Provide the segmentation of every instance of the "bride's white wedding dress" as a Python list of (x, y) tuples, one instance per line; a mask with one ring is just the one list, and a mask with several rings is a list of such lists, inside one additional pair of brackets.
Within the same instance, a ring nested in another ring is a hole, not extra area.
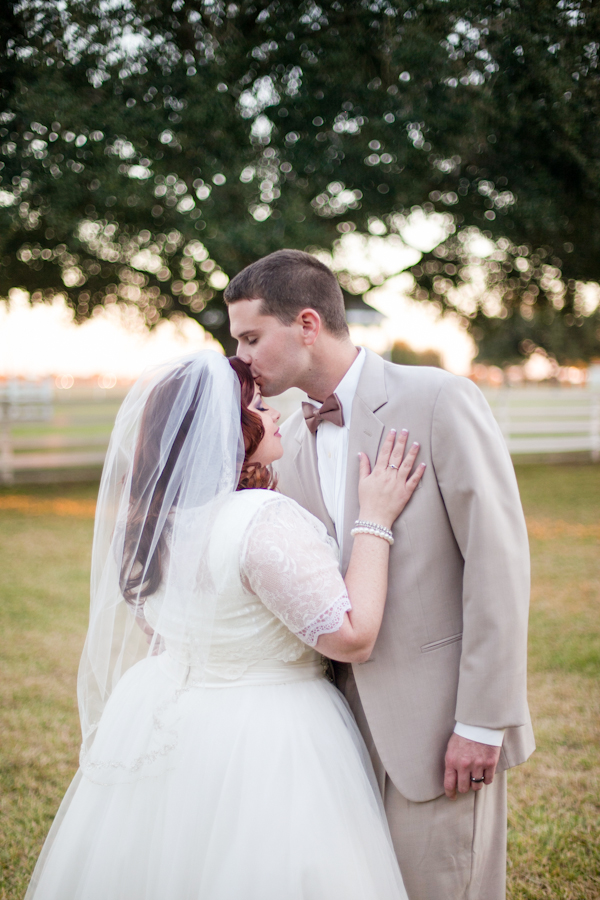
[[(294, 502), (272, 491), (248, 490), (232, 494), (216, 515), (206, 562), (218, 590), (208, 675), (199, 683), (195, 678), (193, 633), (178, 641), (165, 640), (166, 651), (133, 665), (120, 680), (109, 699), (94, 742), (62, 804), (33, 877), (26, 900), (393, 900), (406, 898), (367, 752), (344, 698), (324, 676), (322, 658), (313, 648), (320, 634), (338, 629), (349, 603), (333, 547), (322, 525)], [(161, 601), (159, 593), (147, 601), (145, 615), (151, 625), (157, 621)]]

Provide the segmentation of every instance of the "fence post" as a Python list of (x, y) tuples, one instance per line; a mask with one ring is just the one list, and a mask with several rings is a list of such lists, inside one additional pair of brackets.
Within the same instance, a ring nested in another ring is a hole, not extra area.
[(12, 484), (14, 481), (14, 472), (12, 448), (11, 435), (10, 409), (11, 405), (8, 397), (3, 397), (0, 402), (0, 483), (5, 484)]
[(591, 458), (594, 463), (600, 461), (600, 391), (595, 391), (592, 395), (590, 426), (591, 448)]

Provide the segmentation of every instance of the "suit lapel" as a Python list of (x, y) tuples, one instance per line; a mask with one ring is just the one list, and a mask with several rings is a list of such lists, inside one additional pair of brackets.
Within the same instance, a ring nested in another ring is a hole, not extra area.
[(354, 522), (358, 517), (359, 508), (358, 493), (358, 482), (359, 468), (358, 453), (363, 452), (367, 454), (373, 467), (386, 428), (382, 420), (376, 415), (376, 411), (386, 404), (388, 399), (385, 385), (384, 361), (376, 354), (368, 350), (353, 404), (349, 438), (344, 509), (342, 570), (344, 574), (348, 566), (352, 544), (350, 532)]
[(324, 523), (330, 536), (337, 540), (336, 530), (324, 502), (319, 478), (315, 436), (310, 433), (303, 420), (296, 436), (299, 445), (295, 458), (295, 464), (301, 491), (304, 498), (302, 506)]

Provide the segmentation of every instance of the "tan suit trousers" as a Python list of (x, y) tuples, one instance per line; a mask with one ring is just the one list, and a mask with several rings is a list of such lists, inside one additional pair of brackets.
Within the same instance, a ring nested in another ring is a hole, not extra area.
[(400, 794), (385, 771), (374, 744), (350, 666), (336, 664), (337, 685), (346, 697), (368, 748), (382, 794), (392, 839), (407, 892), (410, 900), (506, 900), (506, 882), (507, 796), (505, 771), (497, 773), (492, 784), (479, 791), (458, 795), (456, 800), (449, 800), (445, 795), (426, 802), (411, 802)]

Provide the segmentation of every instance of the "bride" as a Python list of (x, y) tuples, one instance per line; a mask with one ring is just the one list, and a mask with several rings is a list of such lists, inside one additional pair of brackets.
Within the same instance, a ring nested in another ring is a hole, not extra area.
[(323, 657), (366, 663), (380, 628), (386, 592), (390, 528), (410, 498), (424, 470), (410, 474), (417, 451), (413, 448), (403, 459), (407, 436), (388, 435), (371, 474), (367, 456), (361, 455), (360, 518), (370, 525), (358, 525), (345, 583), (339, 572), (336, 549), (321, 523), (276, 490), (268, 465), (282, 455), (276, 411), (265, 406), (245, 363), (206, 352), (151, 370), (134, 385), (117, 416), (101, 482), (94, 533), (90, 624), (79, 672), (78, 691), (83, 734), (80, 768), (62, 803), (35, 870), (25, 900), (367, 900), (407, 900), (369, 758), (345, 700), (325, 676)]

